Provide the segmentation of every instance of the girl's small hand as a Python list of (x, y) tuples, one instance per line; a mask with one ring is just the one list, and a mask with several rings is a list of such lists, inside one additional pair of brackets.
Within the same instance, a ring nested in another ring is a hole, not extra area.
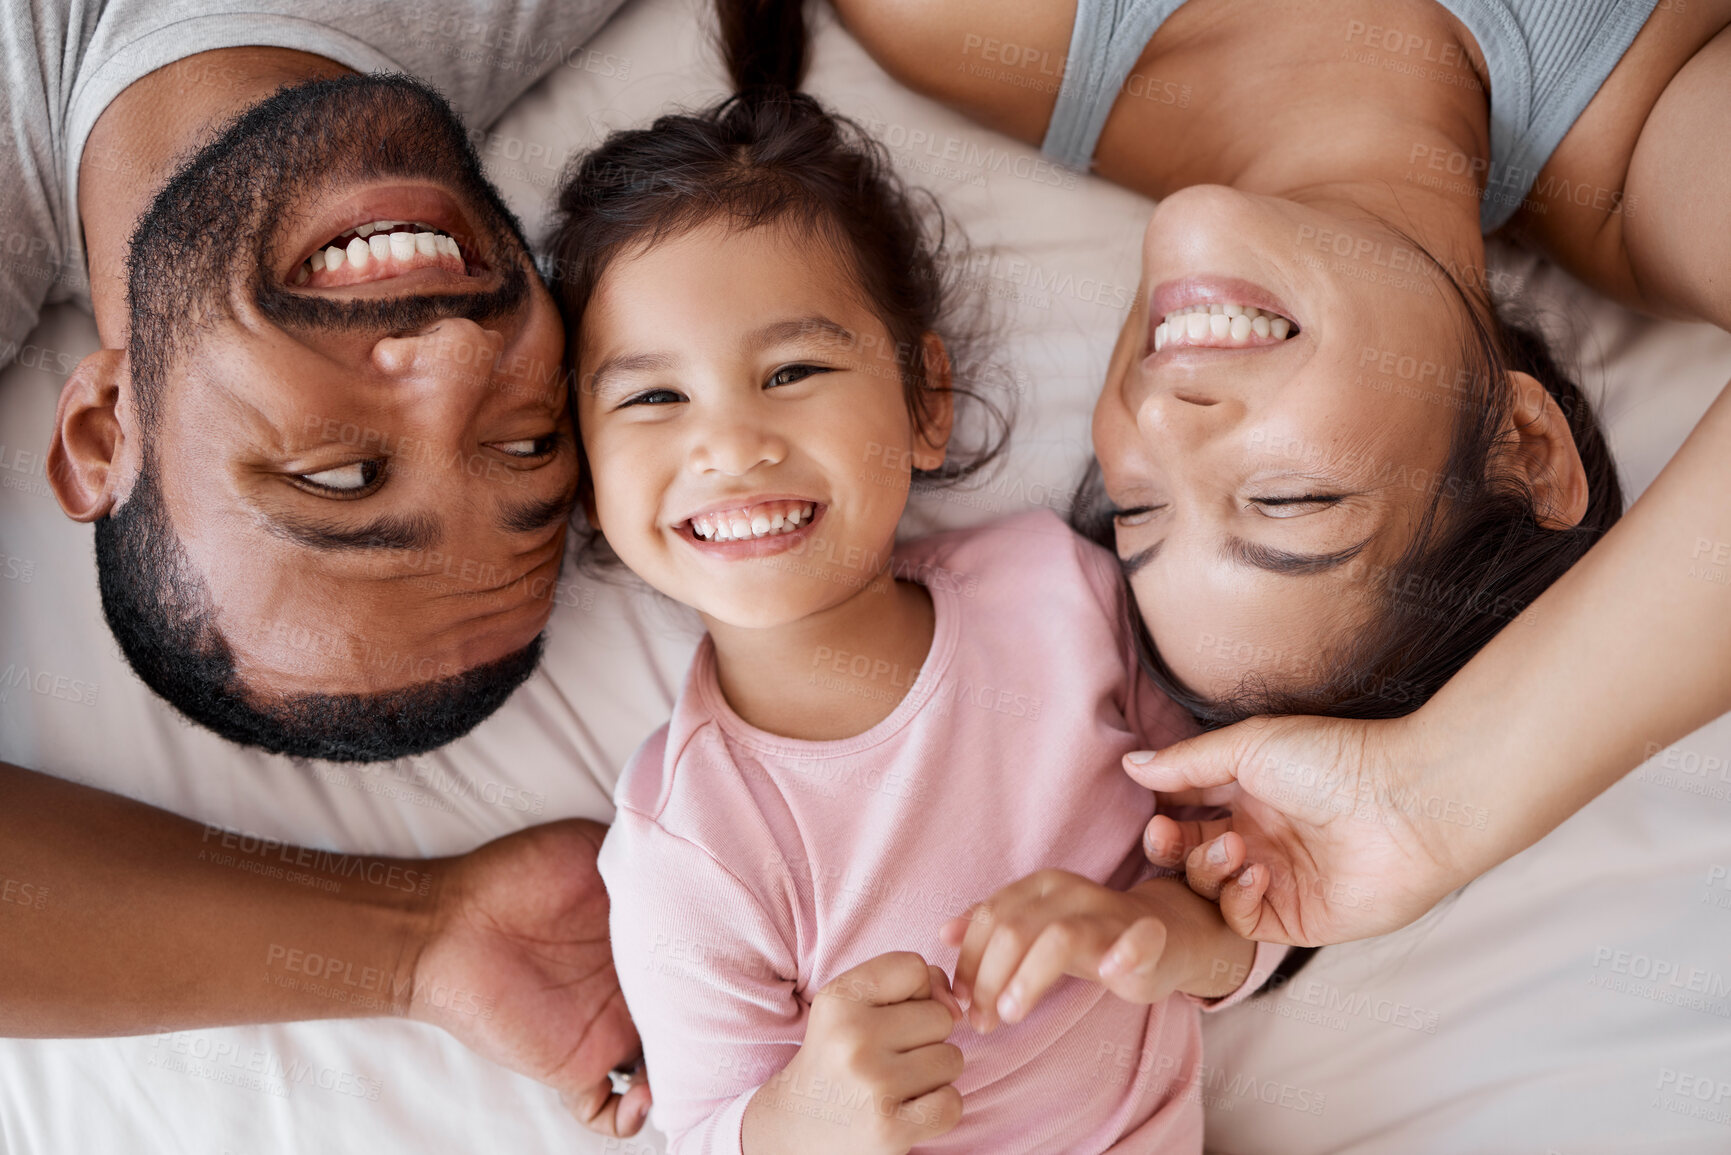
[[(748, 1155), (806, 1155), (817, 1150), (830, 1155), (900, 1155), (953, 1129), (961, 1117), (962, 1097), (953, 1084), (963, 1071), (962, 1051), (946, 1041), (961, 1015), (943, 971), (912, 952), (892, 952), (869, 959), (832, 980), (812, 1000), (803, 1044), (788, 1066), (754, 1092), (742, 1122), (742, 1150)], [(828, 1103), (846, 1102), (833, 1110), (815, 1110), (811, 1095), (821, 1087)]]
[(1043, 870), (1005, 888), (944, 926), (940, 934), (947, 945), (961, 947), (953, 985), (956, 996), (968, 1005), (967, 1019), (976, 1030), (987, 1034), (1001, 1022), (1016, 1023), (1026, 1017), (1062, 975), (1069, 975), (1102, 983), (1117, 996), (1138, 1003), (1156, 1003), (1177, 989), (1184, 976), (1167, 950), (1168, 922), (1163, 905), (1144, 891), (1119, 892), (1065, 870)]

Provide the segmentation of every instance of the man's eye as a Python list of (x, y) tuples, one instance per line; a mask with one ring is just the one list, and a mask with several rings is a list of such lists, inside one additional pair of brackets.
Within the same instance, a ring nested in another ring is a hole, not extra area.
[(653, 389), (631, 396), (620, 404), (619, 408), (637, 405), (660, 405), (678, 402), (683, 399), (679, 393), (669, 389)]
[(532, 439), (522, 439), (504, 442), (492, 443), (492, 447), (510, 456), (527, 459), (539, 458), (549, 455), (557, 447), (559, 435), (555, 433)]
[(767, 383), (769, 387), (790, 385), (814, 375), (829, 371), (821, 367), (803, 364), (783, 366), (771, 375)]
[(306, 486), (314, 489), (347, 496), (357, 494), (371, 487), (383, 472), (383, 463), (377, 459), (351, 463), (312, 473), (295, 475), (297, 479)]

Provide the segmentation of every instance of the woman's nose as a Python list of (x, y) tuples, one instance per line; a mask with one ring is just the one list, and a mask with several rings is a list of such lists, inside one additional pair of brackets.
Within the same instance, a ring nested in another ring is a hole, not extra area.
[(1189, 383), (1177, 387), (1151, 389), (1142, 400), (1136, 415), (1137, 424), (1144, 436), (1152, 442), (1194, 447), (1229, 430), (1241, 420), (1244, 414), (1244, 403), (1228, 393)]

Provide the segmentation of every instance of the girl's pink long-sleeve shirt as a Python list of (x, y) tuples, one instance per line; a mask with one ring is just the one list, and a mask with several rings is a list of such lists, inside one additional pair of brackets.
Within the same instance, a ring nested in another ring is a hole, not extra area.
[[(701, 646), (671, 721), (636, 753), (617, 786), (618, 815), (599, 857), (612, 905), (611, 938), (620, 981), (643, 1040), (656, 1121), (676, 1153), (739, 1153), (742, 1115), (755, 1090), (786, 1066), (802, 1043), (811, 996), (848, 969), (887, 951), (914, 951), (952, 975), (957, 953), (937, 937), (942, 923), (1039, 868), (1063, 868), (1122, 889), (1149, 875), (1140, 842), (1154, 799), (1119, 768), (1124, 752), (1162, 746), (1191, 732), (1189, 719), (1139, 674), (1114, 557), (1073, 534), (1054, 514), (1036, 513), (915, 542), (896, 551), (896, 573), (927, 586), (935, 609), (934, 642), (918, 671), (884, 668), (851, 653), (817, 651), (810, 675), (863, 694), (906, 695), (886, 719), (855, 738), (816, 742), (783, 738), (745, 724), (722, 699), (708, 638)], [(963, 1121), (916, 1152), (1146, 1152), (1199, 1153), (1202, 1148), (1200, 1001), (1179, 995), (1152, 1006), (1127, 1004), (1097, 984), (1065, 977), (1025, 1021), (982, 1036), (960, 1023), (950, 1038), (965, 1054)], [(826, 1118), (866, 1109), (850, 1087), (777, 1085), (782, 1106)], [(1269, 976), (1284, 950), (1263, 944), (1245, 981), (1220, 1007), (1247, 995)]]

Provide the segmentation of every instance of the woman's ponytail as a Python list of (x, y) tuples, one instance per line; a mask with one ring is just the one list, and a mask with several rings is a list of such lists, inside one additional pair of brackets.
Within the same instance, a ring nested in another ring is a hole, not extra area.
[(721, 52), (735, 91), (742, 94), (767, 90), (796, 91), (801, 86), (807, 62), (808, 33), (805, 21), (803, 0), (717, 0)]

